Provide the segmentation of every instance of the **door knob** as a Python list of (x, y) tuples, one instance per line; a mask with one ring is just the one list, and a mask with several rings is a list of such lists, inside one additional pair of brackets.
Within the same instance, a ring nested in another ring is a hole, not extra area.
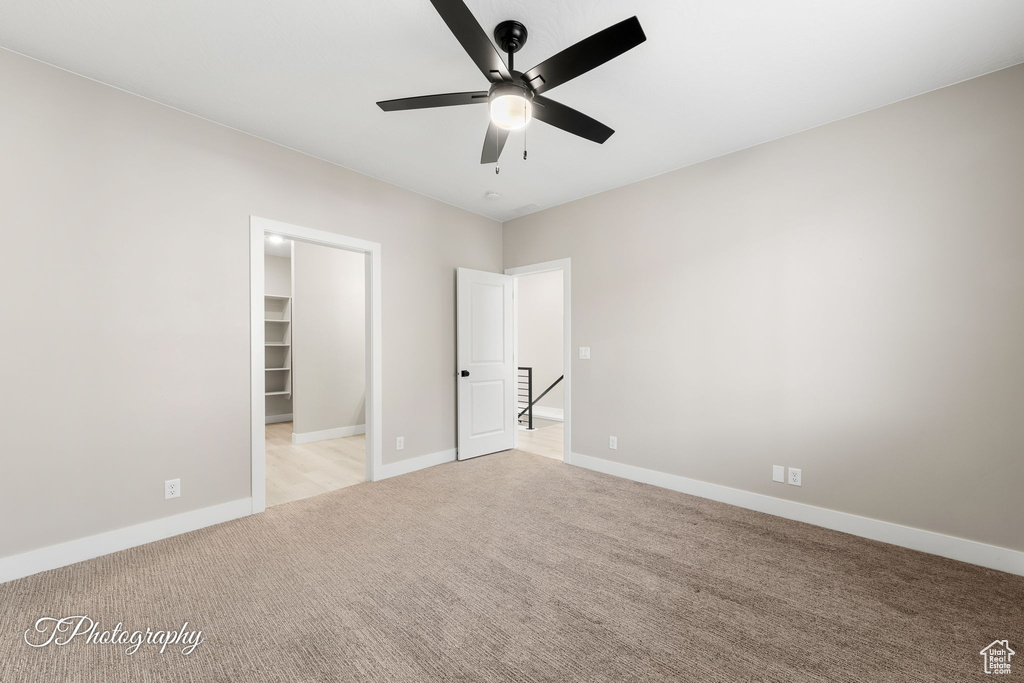
[(460, 374), (461, 374), (461, 377), (466, 377), (470, 376), (470, 375), (469, 371), (463, 370), (462, 370)]

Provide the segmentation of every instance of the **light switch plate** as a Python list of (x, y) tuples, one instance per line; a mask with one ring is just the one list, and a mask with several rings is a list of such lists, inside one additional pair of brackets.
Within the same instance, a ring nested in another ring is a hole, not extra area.
[(786, 481), (785, 476), (785, 466), (773, 466), (773, 481), (783, 483)]
[(788, 482), (791, 485), (798, 486), (802, 486), (802, 473), (801, 469), (793, 468), (789, 468), (788, 473), (789, 473)]
[(584, 347), (580, 346), (579, 349), (579, 359), (590, 359), (591, 357), (590, 347)]

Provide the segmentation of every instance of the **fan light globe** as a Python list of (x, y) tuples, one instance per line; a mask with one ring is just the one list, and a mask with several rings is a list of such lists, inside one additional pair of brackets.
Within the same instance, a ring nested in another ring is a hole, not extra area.
[(513, 94), (494, 97), (490, 102), (490, 113), (492, 121), (499, 127), (508, 130), (518, 130), (524, 128), (530, 120), (532, 111), (532, 104), (527, 98)]

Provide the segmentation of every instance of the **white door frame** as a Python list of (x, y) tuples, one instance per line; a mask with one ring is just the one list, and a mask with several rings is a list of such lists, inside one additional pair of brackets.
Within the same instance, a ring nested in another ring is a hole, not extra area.
[[(564, 376), (563, 399), (564, 424), (563, 463), (571, 464), (572, 453), (571, 446), (571, 395), (572, 381), (571, 296), (571, 257), (524, 266), (505, 269), (504, 273), (513, 277), (557, 271), (561, 271), (563, 276), (563, 372)], [(514, 333), (515, 354), (514, 359), (516, 367), (518, 367), (518, 295), (515, 302)], [(518, 447), (518, 428), (515, 437), (515, 447)]]
[(265, 233), (272, 233), (291, 239), (365, 254), (366, 308), (366, 477), (367, 481), (377, 481), (382, 471), (382, 367), (381, 244), (255, 216), (250, 216), (251, 381), (251, 490), (253, 514), (264, 512), (266, 504), (265, 417), (265, 380), (264, 293), (265, 274), (264, 269)]

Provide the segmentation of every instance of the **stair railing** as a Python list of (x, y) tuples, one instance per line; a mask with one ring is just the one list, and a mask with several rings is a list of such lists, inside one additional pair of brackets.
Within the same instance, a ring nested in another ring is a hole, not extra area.
[(535, 398), (533, 398), (533, 367), (527, 366), (518, 368), (517, 383), (517, 408), (525, 405), (518, 413), (517, 419), (521, 424), (526, 414), (527, 430), (533, 430), (533, 406), (564, 379), (564, 373)]

